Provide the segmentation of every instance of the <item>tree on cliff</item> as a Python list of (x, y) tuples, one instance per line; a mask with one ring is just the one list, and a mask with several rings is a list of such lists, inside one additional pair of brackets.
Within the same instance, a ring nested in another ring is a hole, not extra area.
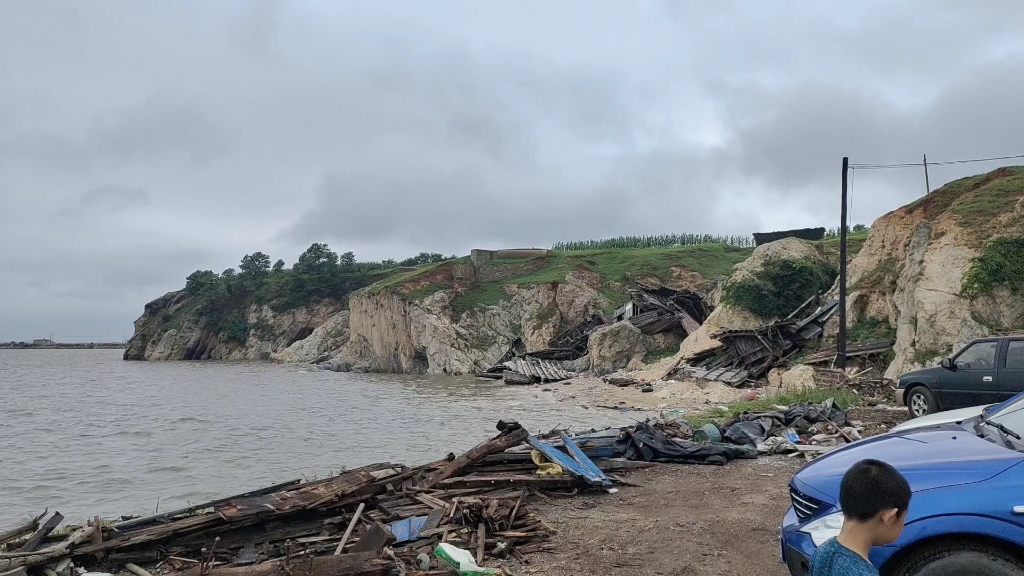
[(271, 271), (272, 274), (277, 274), (283, 272), (285, 268), (285, 263), (283, 259), (278, 259), (274, 264)]
[(218, 275), (211, 270), (197, 270), (187, 276), (186, 283), (185, 292), (191, 295), (197, 295), (208, 291), (220, 283)]
[(340, 266), (345, 269), (352, 268), (356, 263), (354, 252), (349, 251), (340, 255), (339, 260)]
[(338, 254), (330, 250), (326, 243), (314, 243), (304, 252), (299, 257), (293, 268), (293, 272), (299, 281), (309, 285), (320, 286), (335, 279), (339, 271), (339, 258)]
[(245, 255), (242, 259), (239, 267), (240, 275), (250, 289), (258, 289), (263, 285), (270, 273), (271, 265), (271, 259), (267, 254), (260, 252)]

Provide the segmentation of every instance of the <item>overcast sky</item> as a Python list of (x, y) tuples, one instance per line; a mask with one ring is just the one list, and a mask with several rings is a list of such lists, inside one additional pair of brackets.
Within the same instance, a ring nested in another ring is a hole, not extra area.
[[(172, 2), (3, 0), (0, 14), (0, 341), (55, 335), (60, 340), (120, 340), (147, 301), (181, 286), (191, 270), (235, 267), (243, 254), (259, 250), (290, 263), (314, 240), (363, 260), (407, 256), (422, 251), (466, 254), (473, 247), (545, 246), (560, 240), (681, 232), (735, 234), (838, 223), (841, 156), (863, 163), (976, 158), (1023, 153), (1024, 4), (1013, 0), (833, 2), (637, 0), (527, 1), (178, 1)], [(865, 223), (925, 192), (920, 171), (857, 172), (854, 178), (852, 220)], [(934, 167), (932, 185), (999, 165)]]

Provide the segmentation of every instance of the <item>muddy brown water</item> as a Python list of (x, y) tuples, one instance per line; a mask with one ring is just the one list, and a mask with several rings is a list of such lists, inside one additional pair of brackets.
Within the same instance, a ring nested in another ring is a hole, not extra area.
[(516, 419), (533, 431), (546, 431), (560, 424), (580, 430), (632, 423), (627, 414), (570, 407), (533, 387), (513, 387), (469, 377), (437, 377), (330, 373), (298, 366), (261, 363), (174, 362), (152, 363), (121, 361), (121, 350), (0, 350), (0, 419), (4, 433), (0, 448), (0, 529), (50, 508), (79, 523), (94, 515), (149, 514), (158, 507), (164, 511), (292, 479), (322, 477), (343, 468), (384, 461), (418, 464), (464, 450), (494, 433), (498, 419)]

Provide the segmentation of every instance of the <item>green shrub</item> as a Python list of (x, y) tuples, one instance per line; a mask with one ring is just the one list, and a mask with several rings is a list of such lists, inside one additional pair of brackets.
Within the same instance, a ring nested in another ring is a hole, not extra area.
[(862, 317), (854, 324), (848, 328), (847, 337), (848, 341), (858, 343), (890, 341), (895, 340), (895, 331), (890, 325), (888, 320), (872, 317)]
[(984, 246), (980, 255), (974, 258), (962, 280), (961, 293), (964, 297), (974, 299), (987, 294), (1002, 286), (1008, 287), (1013, 294), (1019, 294), (1024, 287), (1024, 237), (994, 239)]
[(825, 263), (775, 258), (766, 260), (762, 268), (746, 279), (727, 283), (723, 289), (722, 302), (743, 309), (763, 318), (780, 318), (788, 315), (805, 301), (816, 293), (828, 290), (834, 282), (837, 272), (831, 265)]

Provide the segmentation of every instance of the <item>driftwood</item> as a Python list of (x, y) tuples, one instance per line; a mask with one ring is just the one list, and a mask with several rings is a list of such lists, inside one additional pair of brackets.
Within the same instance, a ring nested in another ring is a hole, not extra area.
[(0, 554), (0, 571), (9, 571), (17, 568), (37, 566), (67, 556), (72, 547), (90, 538), (94, 527), (81, 528), (72, 534), (67, 540), (35, 552), (20, 552)]
[(10, 530), (4, 532), (0, 532), (0, 544), (4, 544), (36, 531), (39, 527), (39, 523), (48, 513), (48, 509), (43, 511), (43, 513), (22, 525)]

